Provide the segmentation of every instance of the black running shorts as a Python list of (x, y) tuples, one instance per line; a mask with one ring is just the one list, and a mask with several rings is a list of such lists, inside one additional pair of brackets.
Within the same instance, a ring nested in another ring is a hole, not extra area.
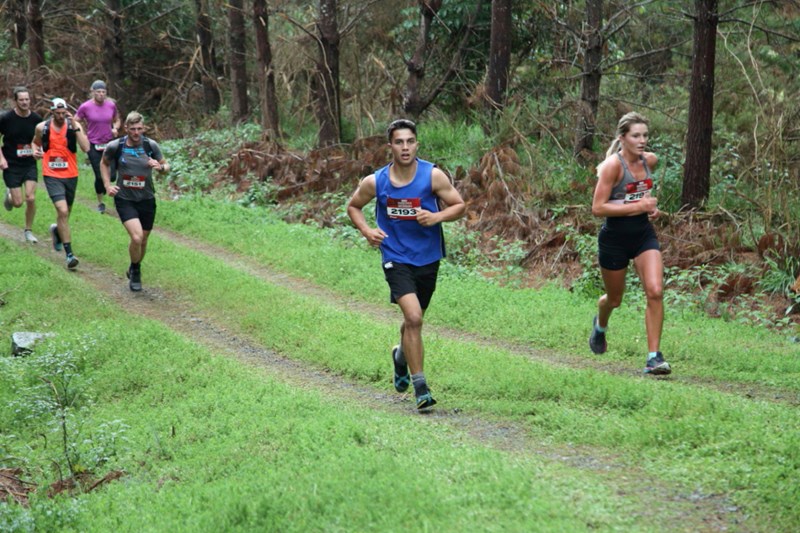
[(115, 207), (122, 222), (124, 223), (129, 220), (134, 219), (139, 219), (143, 230), (147, 231), (151, 231), (154, 225), (156, 210), (156, 202), (155, 198), (148, 199), (137, 201), (122, 199), (114, 197)]
[(11, 166), (3, 170), (3, 177), (5, 185), (9, 188), (21, 188), (25, 181), (38, 181), (38, 173), (36, 164), (27, 167)]
[(653, 226), (649, 222), (638, 231), (632, 233), (609, 228), (604, 224), (600, 231), (598, 238), (598, 259), (601, 267), (608, 270), (621, 270), (627, 268), (631, 260), (648, 250), (660, 250), (660, 246)]
[(407, 294), (413, 293), (417, 295), (421, 308), (426, 309), (430, 302), (436, 287), (439, 267), (439, 261), (423, 266), (416, 266), (394, 262), (385, 262), (383, 268), (385, 277), (390, 289), (390, 303), (396, 303), (399, 298)]

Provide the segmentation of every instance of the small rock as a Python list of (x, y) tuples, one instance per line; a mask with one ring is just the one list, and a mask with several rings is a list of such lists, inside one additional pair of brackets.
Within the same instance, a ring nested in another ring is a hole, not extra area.
[(14, 332), (11, 337), (12, 353), (13, 355), (18, 356), (26, 355), (32, 353), (35, 343), (42, 339), (54, 336), (54, 333), (21, 332)]

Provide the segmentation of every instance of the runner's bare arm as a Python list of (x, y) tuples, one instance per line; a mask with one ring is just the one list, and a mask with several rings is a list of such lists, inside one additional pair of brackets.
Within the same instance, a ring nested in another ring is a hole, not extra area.
[[(111, 183), (111, 165), (107, 158), (108, 151), (104, 151), (103, 155), (100, 162), (100, 167), (101, 177), (107, 194), (112, 197), (119, 191), (119, 187), (116, 185)], [(122, 149), (118, 145), (118, 149)]]
[(33, 157), (36, 159), (41, 159), (44, 154), (42, 148), (42, 134), (44, 122), (40, 122), (35, 128), (34, 138), (31, 143), (33, 150)]
[(448, 177), (441, 169), (434, 167), (431, 177), (432, 183), (432, 189), (435, 195), (443, 201), (446, 205), (444, 209), (438, 212), (432, 212), (422, 209), (417, 216), (417, 222), (424, 226), (430, 226), (439, 223), (457, 220), (463, 216), (466, 210), (465, 202), (458, 191), (453, 185)]
[(387, 234), (379, 228), (372, 228), (368, 225), (362, 208), (375, 198), (376, 193), (375, 176), (372, 174), (362, 179), (350, 200), (347, 207), (347, 211), (348, 215), (355, 226), (372, 246), (379, 246)]

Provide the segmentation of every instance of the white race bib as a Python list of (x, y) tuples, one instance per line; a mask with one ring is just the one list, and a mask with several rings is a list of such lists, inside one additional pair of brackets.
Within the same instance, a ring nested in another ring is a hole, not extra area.
[(28, 144), (26, 145), (18, 145), (16, 152), (17, 157), (31, 157), (33, 154), (33, 148)]
[(144, 189), (146, 181), (146, 176), (133, 176), (123, 175), (122, 184), (124, 187), (138, 189)]
[(387, 197), (387, 214), (389, 218), (403, 220), (416, 220), (416, 217), (419, 213), (421, 205), (421, 198), (398, 199)]
[(105, 144), (95, 144), (94, 146), (96, 151), (100, 152), (104, 151), (107, 145), (107, 144), (103, 143)]
[(48, 163), (48, 167), (55, 170), (60, 169), (67, 169), (68, 167), (68, 162), (60, 158), (55, 158), (57, 159), (52, 160)]
[(651, 178), (646, 178), (646, 179), (626, 184), (626, 191), (624, 199), (624, 203), (631, 203), (636, 202), (649, 195), (649, 194), (653, 187), (653, 183)]

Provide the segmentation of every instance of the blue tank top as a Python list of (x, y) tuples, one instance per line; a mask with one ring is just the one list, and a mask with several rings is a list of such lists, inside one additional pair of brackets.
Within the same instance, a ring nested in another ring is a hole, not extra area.
[(391, 182), (389, 175), (390, 164), (380, 169), (375, 173), (376, 185), (376, 223), (387, 235), (380, 247), (384, 264), (391, 261), (416, 266), (423, 266), (437, 261), (445, 256), (444, 240), (441, 224), (425, 227), (416, 222), (417, 209), (421, 208), (433, 212), (439, 212), (437, 199), (432, 190), (432, 171), (435, 165), (427, 161), (417, 159), (417, 170), (411, 182), (401, 187), (395, 187)]

